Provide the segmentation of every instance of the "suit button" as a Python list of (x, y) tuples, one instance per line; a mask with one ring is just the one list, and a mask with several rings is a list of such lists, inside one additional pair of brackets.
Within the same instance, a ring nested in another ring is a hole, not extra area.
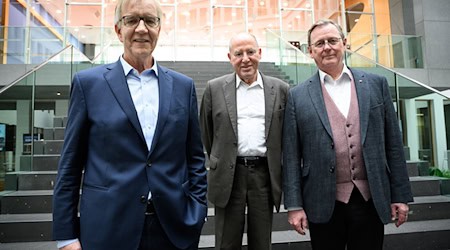
[(333, 167), (332, 167), (329, 169), (330, 173), (334, 173), (335, 168)]
[(151, 167), (152, 165), (150, 161), (147, 161), (147, 167)]
[(331, 149), (334, 149), (334, 143), (331, 143)]
[(147, 202), (147, 197), (145, 196), (141, 196), (140, 199), (141, 203), (142, 203), (146, 204)]

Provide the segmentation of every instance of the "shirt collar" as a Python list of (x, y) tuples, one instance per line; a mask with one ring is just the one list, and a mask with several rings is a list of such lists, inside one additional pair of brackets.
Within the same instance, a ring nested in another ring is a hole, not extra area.
[[(337, 79), (336, 82), (337, 82), (345, 75), (347, 75), (348, 76), (350, 80), (354, 80), (353, 79), (351, 72), (348, 67), (344, 64), (343, 69), (340, 75)], [(319, 69), (319, 75), (321, 83), (325, 83), (327, 78), (334, 81), (334, 80), (330, 75)]]
[[(257, 72), (257, 78), (256, 82), (254, 82), (250, 85), (247, 86), (254, 86), (258, 85), (262, 88), (260, 89), (264, 89), (262, 78), (262, 77), (258, 69)], [(237, 73), (236, 76), (236, 89), (240, 86), (241, 82), (243, 82), (238, 75)]]
[[(120, 61), (124, 71), (125, 76), (126, 76), (134, 69), (123, 57), (123, 55), (120, 56)], [(149, 69), (145, 70), (153, 70), (155, 73), (156, 77), (158, 77), (158, 70), (157, 63), (156, 59), (152, 59), (154, 60), (154, 62), (153, 66)]]

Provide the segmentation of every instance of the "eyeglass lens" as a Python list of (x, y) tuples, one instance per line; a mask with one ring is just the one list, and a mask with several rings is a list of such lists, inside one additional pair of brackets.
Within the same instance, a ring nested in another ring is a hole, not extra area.
[(126, 16), (122, 17), (123, 22), (125, 26), (126, 26), (132, 27), (136, 25), (141, 21), (139, 20), (143, 20), (145, 24), (146, 25), (150, 27), (157, 27), (159, 24), (159, 18), (154, 16), (139, 16), (129, 15), (131, 16)]

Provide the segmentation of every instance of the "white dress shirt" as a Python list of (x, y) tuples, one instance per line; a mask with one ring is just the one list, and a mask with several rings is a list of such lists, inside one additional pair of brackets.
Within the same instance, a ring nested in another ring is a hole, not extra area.
[(351, 83), (353, 78), (351, 73), (347, 66), (344, 64), (343, 70), (340, 76), (335, 80), (329, 75), (323, 71), (319, 70), (320, 81), (325, 87), (328, 93), (337, 107), (345, 118), (347, 118), (348, 112), (350, 107), (351, 91)]
[(236, 74), (236, 94), (237, 116), (238, 144), (238, 156), (265, 156), (267, 150), (265, 143), (265, 107), (264, 88), (261, 75), (258, 71), (256, 81), (249, 85), (245, 83)]

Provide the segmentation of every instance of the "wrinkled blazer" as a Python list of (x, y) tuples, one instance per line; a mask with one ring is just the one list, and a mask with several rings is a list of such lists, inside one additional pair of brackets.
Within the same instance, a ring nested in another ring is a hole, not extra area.
[[(232, 188), (236, 164), (236, 159), (238, 151), (237, 113), (236, 100), (236, 74), (232, 73), (212, 80), (208, 82), (202, 99), (200, 114), (200, 121), (203, 143), (209, 158), (208, 187), (208, 198), (214, 205), (222, 208), (226, 206), (229, 200)], [(288, 84), (274, 77), (266, 76), (260, 72), (263, 81), (265, 101), (265, 131), (267, 152), (266, 153), (270, 175), (272, 197), (277, 211), (279, 210), (281, 197), (281, 149), (282, 129), (284, 112), (289, 86)]]
[[(329, 221), (333, 212), (336, 198), (336, 159), (331, 127), (329, 122), (320, 84), (319, 73), (290, 90), (285, 116), (283, 138), (283, 181), (284, 201), (286, 209), (303, 207), (310, 221), (314, 223), (324, 223)], [(413, 200), (408, 176), (399, 126), (386, 78), (356, 70), (350, 69), (353, 74), (359, 106), (362, 152), (370, 190), (375, 207), (382, 222), (386, 224), (391, 221), (391, 215), (390, 204), (396, 202), (406, 203)]]
[(154, 137), (150, 151), (147, 147), (120, 60), (115, 63), (97, 67), (77, 73), (73, 78), (65, 139), (58, 170), (53, 202), (53, 239), (59, 240), (79, 238), (83, 249), (137, 249), (139, 244), (144, 225), (147, 197), (150, 190), (156, 212), (164, 230), (174, 245), (182, 249), (197, 241), (207, 213), (206, 190), (206, 171), (199, 127), (196, 94), (192, 79), (166, 68), (158, 66), (159, 102), (159, 113)]

